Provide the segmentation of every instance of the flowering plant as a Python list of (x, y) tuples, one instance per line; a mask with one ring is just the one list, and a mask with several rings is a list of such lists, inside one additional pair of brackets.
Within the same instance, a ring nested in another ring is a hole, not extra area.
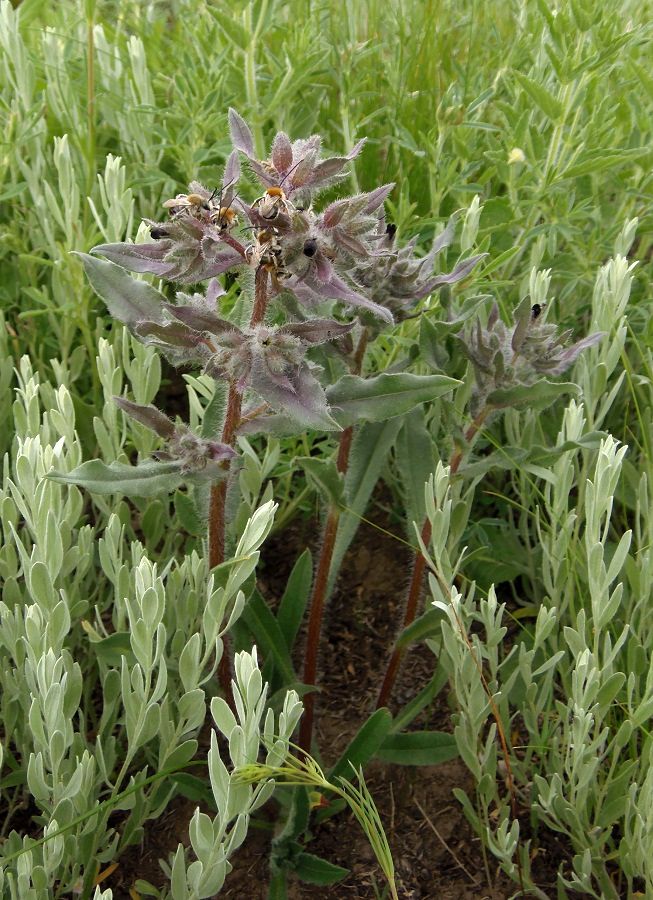
[[(347, 165), (363, 150), (362, 140), (347, 155), (322, 158), (319, 136), (293, 142), (281, 131), (274, 137), (269, 159), (257, 159), (251, 132), (239, 113), (229, 110), (233, 149), (226, 162), (220, 187), (212, 190), (197, 182), (164, 203), (169, 215), (165, 221), (147, 221), (150, 241), (104, 244), (81, 256), (90, 282), (111, 313), (141, 342), (158, 350), (175, 366), (199, 368), (213, 386), (199, 434), (171, 420), (153, 405), (138, 404), (125, 397), (114, 398), (120, 409), (165, 441), (165, 446), (135, 466), (95, 460), (51, 477), (99, 492), (151, 496), (187, 484), (196, 519), (205, 521), (208, 571), (219, 575), (239, 537), (238, 491), (245, 506), (253, 499), (238, 475), (252, 450), (242, 436), (253, 433), (298, 434), (309, 428), (340, 433), (336, 459), (305, 458), (301, 465), (325, 499), (324, 538), (315, 573), (282, 623), (272, 615), (251, 582), (230, 622), (241, 616), (252, 637), (271, 657), (266, 670), (275, 689), (297, 683), (290, 652), (305, 608), (309, 604), (303, 683), (305, 692), (298, 744), (307, 758), (313, 747), (313, 724), (322, 615), (342, 557), (370, 495), (386, 454), (401, 433), (408, 449), (424, 403), (452, 392), (461, 382), (442, 373), (416, 374), (406, 371), (412, 357), (383, 373), (364, 377), (366, 348), (384, 329), (419, 314), (419, 304), (440, 287), (454, 285), (468, 277), (484, 254), (462, 257), (450, 272), (433, 272), (439, 255), (454, 241), (456, 215), (435, 239), (429, 252), (420, 256), (416, 239), (399, 245), (394, 225), (387, 223), (383, 206), (394, 185), (337, 199), (318, 210), (314, 205), (322, 191), (342, 185)], [(476, 321), (468, 333), (459, 329), (471, 313), (439, 323), (445, 333), (461, 340), (471, 361), (474, 380), (470, 408), (474, 421), (464, 436), (469, 444), (487, 416), (509, 406), (528, 405), (570, 387), (548, 383), (542, 376), (560, 374), (597, 335), (564, 350), (565, 339), (526, 299), (518, 308), (512, 328), (502, 323), (494, 306), (485, 327), (475, 304)], [(393, 727), (387, 706), (403, 649), (398, 645), (391, 657), (376, 711), (360, 731), (355, 760), (359, 766), (380, 750)], [(148, 274), (186, 286), (207, 281), (205, 292), (176, 291), (175, 303), (149, 283), (128, 273)], [(403, 626), (409, 626), (416, 613), (424, 566), (424, 555), (417, 553)], [(225, 698), (231, 698), (231, 652), (223, 633), (218, 675)], [(250, 202), (242, 198), (241, 156), (263, 192)], [(414, 467), (418, 474), (426, 467), (425, 481), (434, 464), (428, 451)], [(218, 279), (227, 272), (236, 278), (236, 287), (228, 293)], [(421, 342), (427, 361), (438, 354), (426, 336)], [(457, 472), (466, 448), (456, 448), (450, 472)], [(350, 762), (348, 755), (330, 771), (341, 777)], [(411, 735), (401, 735), (408, 741), (399, 756), (411, 754)], [(409, 451), (402, 464), (408, 473), (414, 464)], [(419, 711), (417, 707), (401, 719), (403, 727)], [(288, 837), (294, 847), (302, 829)]]

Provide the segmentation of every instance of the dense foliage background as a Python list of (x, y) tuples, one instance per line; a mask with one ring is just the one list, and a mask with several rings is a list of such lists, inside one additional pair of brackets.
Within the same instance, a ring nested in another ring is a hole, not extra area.
[[(71, 251), (136, 237), (141, 217), (160, 218), (161, 204), (194, 179), (217, 185), (230, 145), (225, 111), (233, 105), (249, 119), (260, 156), (278, 128), (297, 138), (319, 131), (328, 150), (338, 154), (365, 135), (369, 140), (350, 178), (353, 192), (396, 181), (386, 209), (403, 240), (415, 235), (425, 250), (453, 211), (480, 206), (473, 251), (489, 253), (457, 299), (485, 293), (496, 300), (506, 321), (528, 291), (548, 302), (547, 316), (580, 336), (596, 329), (609, 333), (605, 348), (577, 365), (583, 411), (562, 401), (542, 411), (511, 412), (491, 426), (484, 440), (493, 462), (468, 471), (470, 519), (450, 555), (469, 549), (458, 575), (492, 603), (491, 584), (513, 606), (512, 642), (537, 651), (541, 609), (558, 609), (545, 638), (558, 670), (547, 700), (514, 688), (514, 660), (501, 670), (501, 624), (484, 607), (466, 606), (469, 626), (481, 617), (489, 676), (514, 723), (516, 741), (534, 727), (543, 708), (563, 724), (541, 733), (545, 746), (527, 751), (515, 776), (526, 792), (537, 782), (543, 821), (571, 842), (567, 884), (596, 897), (653, 888), (649, 719), (653, 709), (651, 498), (653, 478), (653, 325), (650, 287), (652, 236), (653, 91), (650, 2), (575, 0), (569, 3), (408, 0), (304, 0), (115, 2), (26, 0), (17, 8), (0, 2), (0, 451), (7, 453), (0, 513), (4, 623), (17, 606), (33, 603), (52, 613), (62, 590), (68, 608), (57, 641), (75, 656), (85, 677), (77, 739), (98, 727), (100, 712), (92, 710), (92, 680), (116, 663), (106, 643), (97, 662), (92, 622), (116, 600), (141, 560), (128, 541), (139, 538), (149, 559), (162, 565), (201, 546), (198, 536), (180, 530), (174, 503), (94, 498), (91, 516), (80, 495), (36, 487), (65, 444), (69, 465), (101, 455), (106, 461), (152, 450), (155, 440), (137, 425), (127, 427), (109, 399), (129, 384), (138, 402), (149, 403), (161, 388), (172, 415), (189, 402), (192, 423), (201, 420), (206, 384), (187, 375), (188, 400), (177, 395), (178, 374), (161, 370), (158, 358), (109, 321)], [(33, 746), (17, 711), (30, 708), (15, 677), (17, 634), (4, 625), (0, 643), (3, 689), (0, 730), (6, 767), (0, 782), (8, 832)], [(274, 529), (316, 508), (316, 493), (292, 465), (293, 457), (329, 451), (329, 440), (309, 433), (252, 458), (253, 508), (264, 480), (271, 475), (279, 507)], [(496, 787), (497, 745), (486, 741), (487, 709), (460, 742), (478, 740), (487, 755), (464, 757), (481, 785), (468, 814), (515, 879), (509, 814)], [(374, 343), (368, 371), (385, 370), (418, 340), (419, 322), (407, 321)], [(468, 673), (452, 649), (447, 669), (463, 723)], [(391, 457), (383, 472), (398, 521), (409, 499)], [(597, 666), (596, 697), (588, 687), (586, 729), (571, 733), (582, 719), (578, 665)], [(444, 345), (440, 364), (458, 378), (466, 365)], [(438, 411), (432, 424), (434, 459), (449, 460), (451, 443), (438, 443)], [(629, 447), (624, 456), (613, 446), (580, 437), (600, 431)], [(600, 592), (610, 592), (609, 620), (601, 616)], [(501, 462), (504, 445), (526, 451)], [(557, 792), (555, 773), (575, 787)], [(147, 809), (156, 810), (166, 799), (158, 793)], [(615, 579), (625, 586), (613, 605)], [(489, 812), (495, 802), (502, 811), (496, 822)], [(587, 759), (573, 757), (584, 741)], [(632, 546), (621, 543), (632, 528)]]

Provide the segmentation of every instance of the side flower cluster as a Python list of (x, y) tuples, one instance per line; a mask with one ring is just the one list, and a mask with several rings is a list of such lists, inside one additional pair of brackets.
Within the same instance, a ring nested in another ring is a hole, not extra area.
[(469, 331), (459, 335), (462, 346), (473, 367), (475, 383), (471, 404), (472, 415), (476, 415), (485, 404), (492, 403), (493, 391), (502, 390), (504, 397), (509, 397), (508, 389), (532, 385), (547, 376), (559, 376), (570, 368), (582, 351), (598, 343), (604, 336), (603, 332), (594, 333), (568, 346), (572, 331), (561, 331), (557, 325), (545, 322), (541, 304), (531, 305), (527, 297), (515, 310), (512, 323), (506, 325), (500, 317), (498, 306), (494, 303), (485, 328), (478, 318)]

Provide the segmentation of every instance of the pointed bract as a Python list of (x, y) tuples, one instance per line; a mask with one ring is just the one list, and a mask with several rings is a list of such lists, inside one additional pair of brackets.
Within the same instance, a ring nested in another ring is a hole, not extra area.
[(228, 114), (229, 127), (232, 141), (234, 148), (243, 152), (247, 156), (251, 158), (255, 157), (254, 140), (250, 128), (241, 116), (232, 108), (230, 108)]

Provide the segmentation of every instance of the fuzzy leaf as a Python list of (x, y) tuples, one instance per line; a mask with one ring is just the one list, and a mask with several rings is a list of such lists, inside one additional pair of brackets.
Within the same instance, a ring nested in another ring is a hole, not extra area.
[(172, 241), (163, 239), (155, 242), (138, 244), (124, 242), (99, 245), (93, 248), (92, 253), (98, 254), (115, 263), (123, 268), (136, 273), (149, 273), (164, 276), (174, 268), (174, 263), (163, 259), (173, 246)]
[(468, 276), (480, 260), (487, 256), (487, 253), (482, 253), (467, 258), (458, 263), (451, 272), (437, 276), (429, 282), (429, 291), (441, 285), (457, 283)]
[(339, 200), (330, 204), (324, 211), (322, 215), (322, 219), (325, 227), (330, 228), (334, 227), (341, 221), (347, 210), (348, 204), (347, 200)]
[(383, 185), (364, 195), (366, 202), (364, 207), (364, 211), (369, 214), (377, 210), (385, 201), (395, 186), (395, 182)]
[(113, 317), (131, 327), (142, 321), (163, 322), (163, 305), (166, 299), (161, 293), (145, 282), (134, 279), (122, 268), (107, 260), (101, 260), (87, 254), (74, 252), (81, 258), (88, 278), (94, 290), (104, 302)]
[(135, 403), (123, 397), (114, 396), (113, 399), (116, 404), (125, 414), (138, 421), (143, 425), (153, 431), (161, 437), (165, 439), (170, 439), (175, 432), (175, 425), (167, 416), (158, 409), (152, 405), (143, 405)]
[(111, 493), (120, 493), (128, 496), (151, 497), (174, 491), (183, 481), (179, 461), (161, 463), (149, 462), (134, 466), (113, 462), (109, 465), (100, 460), (89, 460), (66, 474), (51, 470), (46, 476), (59, 483), (74, 484), (93, 492), (104, 494)]
[(226, 161), (223, 175), (222, 188), (222, 192), (220, 198), (221, 205), (225, 206), (229, 206), (232, 202), (235, 191), (235, 186), (240, 177), (240, 162), (238, 152), (235, 148), (230, 154)]
[(306, 365), (302, 365), (291, 376), (292, 389), (272, 380), (262, 366), (255, 360), (252, 367), (250, 385), (272, 408), (288, 415), (302, 425), (323, 430), (340, 430), (339, 424), (330, 416), (324, 390)]
[(327, 342), (350, 332), (354, 327), (355, 322), (347, 323), (341, 323), (334, 320), (316, 318), (303, 322), (286, 324), (280, 327), (279, 332), (293, 335), (305, 343), (315, 345)]
[(396, 374), (381, 374), (368, 379), (347, 374), (327, 389), (327, 397), (333, 416), (341, 426), (346, 427), (362, 420), (373, 421), (381, 421), (404, 414), (418, 404), (431, 400), (451, 391), (460, 381), (438, 374), (421, 376), (408, 373)]
[(283, 132), (278, 132), (273, 140), (271, 156), (272, 162), (278, 173), (284, 172), (292, 166), (293, 160), (293, 153), (291, 143), (287, 135)]
[(514, 312), (515, 327), (513, 333), (511, 341), (511, 348), (516, 354), (520, 351), (525, 341), (532, 318), (530, 298), (526, 297), (521, 302)]
[(228, 117), (230, 132), (233, 146), (244, 153), (249, 157), (255, 157), (255, 153), (253, 137), (250, 128), (244, 120), (233, 108), (229, 108)]
[(178, 320), (198, 332), (209, 332), (213, 334), (221, 334), (227, 331), (237, 331), (238, 329), (229, 321), (221, 318), (209, 310), (189, 305), (181, 305), (177, 306), (170, 304), (166, 304), (165, 309)]
[(562, 351), (557, 364), (547, 369), (547, 374), (556, 375), (563, 374), (573, 363), (584, 350), (599, 343), (605, 336), (606, 332), (598, 332), (589, 335)]
[(329, 281), (323, 284), (317, 281), (311, 282), (305, 281), (318, 295), (328, 299), (338, 300), (355, 308), (365, 309), (392, 325), (394, 320), (391, 312), (350, 288), (341, 278), (334, 273)]
[(158, 343), (184, 348), (194, 348), (205, 341), (202, 335), (187, 326), (182, 322), (169, 322), (161, 324), (154, 322), (147, 321), (136, 324), (134, 330), (139, 337), (152, 338)]
[(509, 407), (520, 408), (542, 409), (546, 408), (562, 395), (579, 396), (580, 388), (574, 383), (562, 383), (550, 382), (544, 379), (530, 385), (516, 385), (506, 388), (497, 389), (491, 392), (487, 398), (488, 405), (497, 408), (505, 408)]

